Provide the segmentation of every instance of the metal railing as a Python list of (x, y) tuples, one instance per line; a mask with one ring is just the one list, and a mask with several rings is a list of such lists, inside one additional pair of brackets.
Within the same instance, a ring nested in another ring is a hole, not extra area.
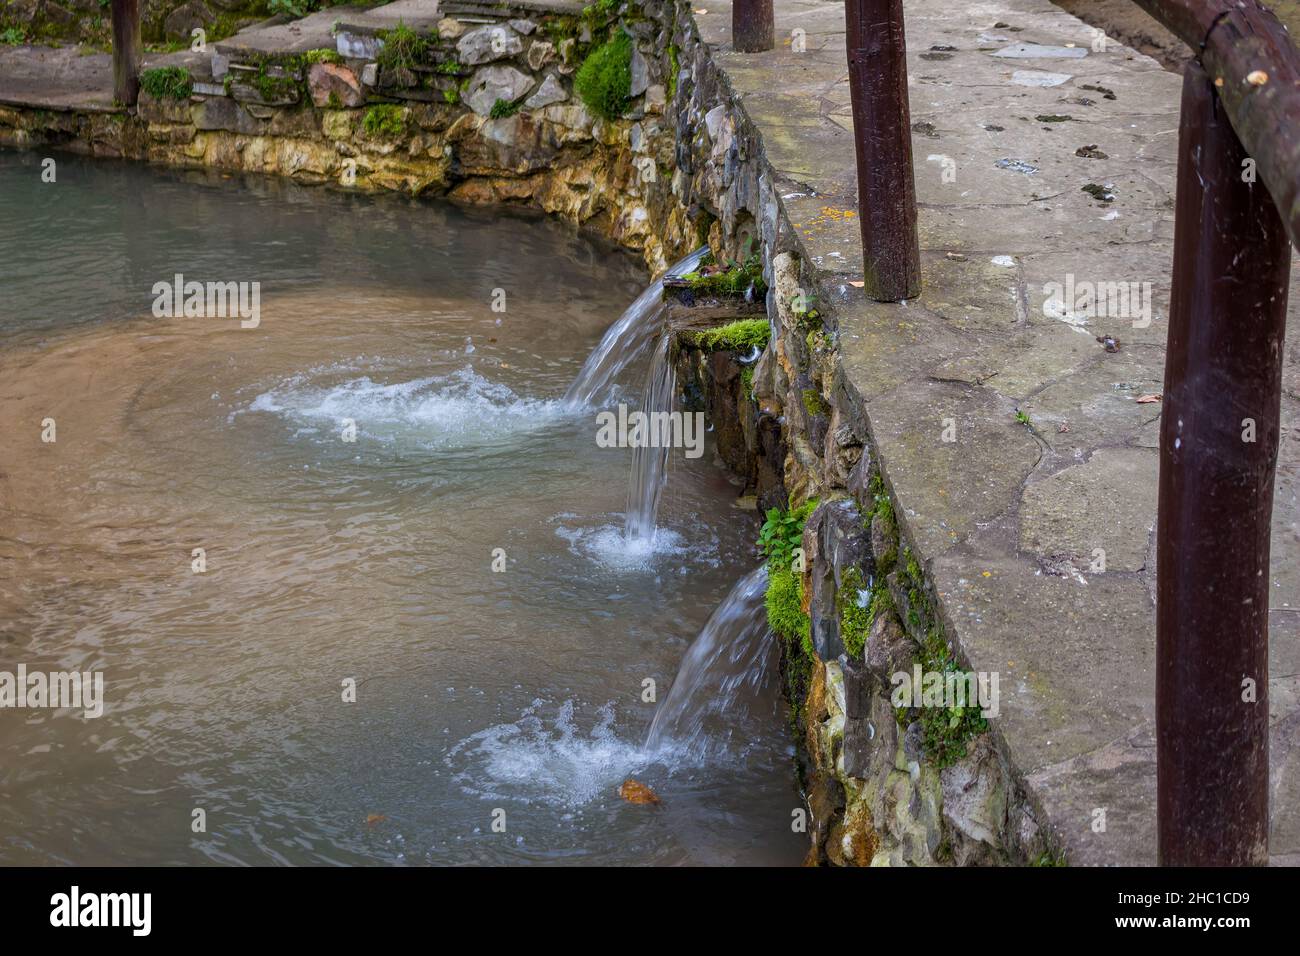
[[(1268, 633), (1270, 529), (1280, 426), (1281, 376), (1292, 245), (1300, 236), (1300, 57), (1283, 23), (1259, 0), (1133, 0), (1191, 48), (1196, 58), (1185, 70), (1181, 110), (1171, 301), (1162, 410), (1157, 538), (1157, 822), (1159, 863), (1166, 865), (1253, 865), (1268, 862)], [(919, 259), (907, 89), (902, 0), (845, 0), (845, 11), (866, 293), (886, 303), (920, 294)], [(736, 37), (774, 33), (771, 3), (737, 0), (732, 12)]]

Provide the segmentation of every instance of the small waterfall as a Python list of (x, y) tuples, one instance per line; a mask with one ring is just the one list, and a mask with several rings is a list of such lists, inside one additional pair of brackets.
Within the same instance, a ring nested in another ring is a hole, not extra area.
[(752, 739), (745, 727), (748, 718), (761, 715), (763, 705), (780, 706), (773, 679), (778, 645), (766, 622), (764, 602), (768, 571), (764, 565), (742, 578), (718, 607), (688, 650), (669, 692), (656, 713), (647, 736), (646, 747), (651, 753), (674, 745), (695, 753), (737, 734), (741, 740)]
[[(666, 478), (666, 467), (670, 449), (667, 444), (657, 447), (643, 444), (634, 446), (624, 536), (627, 541), (650, 541), (655, 533), (655, 520), (659, 502)], [(669, 335), (660, 335), (646, 380), (641, 409), (646, 416), (645, 421), (654, 421), (649, 416), (655, 412), (671, 412), (676, 398), (676, 370), (670, 358), (671, 344)]]
[[(581, 408), (604, 398), (618, 375), (648, 348), (659, 328), (659, 320), (662, 310), (663, 283), (656, 278), (606, 332), (564, 395), (562, 404), (571, 409)], [(701, 248), (671, 266), (667, 272), (674, 274), (694, 271), (708, 249)]]

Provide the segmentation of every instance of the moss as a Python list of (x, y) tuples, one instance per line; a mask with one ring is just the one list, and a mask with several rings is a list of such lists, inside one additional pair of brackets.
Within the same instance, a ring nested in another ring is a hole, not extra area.
[(798, 641), (805, 652), (811, 652), (811, 624), (809, 616), (802, 611), (802, 590), (801, 579), (788, 568), (778, 567), (769, 570), (769, 580), (765, 598), (768, 623), (774, 633), (788, 641)]
[(1039, 854), (1030, 864), (1033, 867), (1065, 867), (1069, 865), (1064, 850), (1052, 850), (1048, 849)]
[(860, 604), (860, 594), (869, 591), (860, 571), (854, 566), (843, 571), (839, 588), (836, 595), (841, 640), (850, 657), (859, 658), (863, 655), (867, 638), (873, 622), (873, 603), (870, 599), (865, 606)]
[(591, 53), (584, 61), (575, 76), (574, 87), (580, 98), (593, 113), (608, 120), (616, 119), (626, 112), (630, 104), (632, 39), (620, 30), (614, 37)]
[(444, 99), (448, 104), (455, 105), (460, 102), (460, 94), (458, 89), (453, 87), (449, 89), (444, 90), (442, 95)]
[(678, 48), (674, 43), (668, 47), (668, 60), (669, 70), (667, 80), (667, 98), (670, 103), (675, 96), (680, 69), (679, 54)]
[(303, 56), (304, 62), (309, 65), (320, 63), (325, 63), (338, 64), (343, 62), (343, 57), (334, 50), (328, 49), (315, 49), (306, 52)]
[(740, 375), (742, 386), (743, 395), (750, 401), (754, 401), (754, 369), (752, 365), (747, 365), (742, 368)]
[(140, 87), (151, 96), (158, 99), (168, 98), (181, 100), (189, 98), (194, 90), (189, 72), (181, 66), (170, 66), (143, 70), (139, 75)]
[(801, 390), (801, 395), (804, 407), (810, 415), (816, 416), (818, 415), (827, 416), (831, 415), (831, 408), (818, 389), (809, 389)]
[(763, 278), (761, 258), (756, 252), (742, 263), (731, 261), (719, 270), (712, 254), (705, 255), (696, 271), (684, 274), (682, 278), (689, 281), (691, 291), (700, 296), (724, 296), (728, 297), (751, 296), (758, 299), (766, 294), (767, 286)]
[(770, 333), (770, 328), (767, 318), (738, 320), (716, 328), (691, 333), (691, 344), (706, 351), (747, 351), (756, 347), (761, 350), (766, 348)]
[(380, 104), (371, 107), (366, 111), (363, 122), (363, 127), (367, 135), (374, 137), (396, 138), (404, 134), (406, 126), (404, 110), (399, 106), (392, 104)]
[(509, 117), (514, 115), (522, 108), (523, 102), (523, 98), (512, 102), (502, 99), (497, 99), (494, 103), (490, 111), (489, 115), (491, 119), (500, 119)]
[(881, 523), (881, 533), (886, 549), (883, 553), (875, 555), (878, 574), (882, 576), (892, 570), (897, 556), (898, 530), (891, 499), (883, 484), (880, 473), (876, 472), (872, 477), (869, 486), (872, 497), (872, 503), (865, 522), (868, 532), (877, 516)]

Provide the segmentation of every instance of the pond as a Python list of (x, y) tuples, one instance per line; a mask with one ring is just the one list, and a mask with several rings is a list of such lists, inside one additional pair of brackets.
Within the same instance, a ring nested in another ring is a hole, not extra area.
[[(807, 847), (790, 822), (800, 803), (781, 705), (771, 692), (706, 747), (645, 751), (641, 742), (664, 697), (691, 642), (735, 583), (755, 567), (752, 514), (733, 508), (737, 490), (712, 454), (672, 457), (652, 547), (624, 544), (630, 449), (598, 447), (594, 409), (560, 401), (587, 355), (645, 284), (644, 269), (627, 253), (542, 217), (391, 196), (369, 197), (266, 180), (57, 156), (57, 182), (41, 183), (39, 154), (0, 153), (0, 671), (93, 671), (104, 676), (104, 715), (90, 719), (71, 709), (0, 709), (0, 862), (7, 864), (793, 864)], [(185, 282), (246, 283), (258, 293), (258, 322), (157, 311), (155, 285)], [(657, 791), (661, 805), (631, 805), (617, 794), (629, 776)], [(635, 402), (647, 367), (641, 360), (620, 377), (621, 394)]]

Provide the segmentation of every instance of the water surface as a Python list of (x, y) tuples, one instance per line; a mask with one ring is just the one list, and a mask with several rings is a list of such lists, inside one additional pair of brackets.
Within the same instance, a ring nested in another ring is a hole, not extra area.
[[(754, 566), (749, 517), (732, 509), (736, 490), (708, 451), (696, 462), (673, 453), (653, 547), (629, 548), (622, 536), (631, 451), (596, 447), (594, 410), (561, 399), (590, 350), (646, 283), (637, 261), (605, 244), (540, 218), (394, 197), (363, 197), (284, 184), (59, 157), (57, 184), (40, 183), (40, 155), (0, 153), (0, 669), (98, 669), (106, 675), (106, 715), (91, 721), (72, 711), (0, 710), (0, 864), (794, 863), (802, 856), (790, 751), (769, 693), (742, 739), (731, 736), (711, 755), (641, 747), (656, 706), (641, 699), (648, 679), (663, 701), (687, 647), (735, 582)], [(261, 282), (261, 325), (247, 330), (235, 320), (153, 318), (151, 287), (179, 272), (189, 280)], [(629, 806), (615, 795), (627, 775), (658, 790), (662, 807)], [(639, 362), (619, 377), (634, 401), (647, 369)], [(193, 809), (206, 811), (207, 833), (190, 832)], [(342, 680), (356, 680), (357, 703), (342, 702)], [(57, 421), (56, 442), (40, 441), (43, 419)], [(205, 549), (206, 573), (193, 573), (194, 548)], [(495, 548), (505, 551), (505, 571), (491, 571)]]

